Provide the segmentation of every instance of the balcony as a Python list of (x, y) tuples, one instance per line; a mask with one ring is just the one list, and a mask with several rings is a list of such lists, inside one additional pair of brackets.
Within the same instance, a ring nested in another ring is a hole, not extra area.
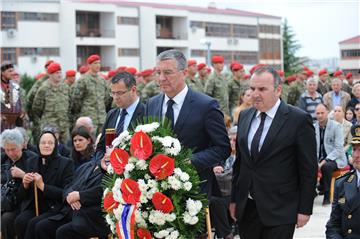
[(87, 29), (83, 27), (84, 28), (79, 28), (83, 30), (81, 30), (77, 31), (76, 34), (77, 37), (94, 37), (101, 38), (99, 37), (110, 38), (114, 38), (115, 36), (115, 30), (106, 29), (102, 29), (100, 30), (99, 28), (91, 29)]
[(156, 17), (156, 38), (159, 39), (180, 40), (186, 40), (188, 39), (187, 28), (187, 23), (186, 18), (182, 17), (157, 16)]
[(115, 38), (115, 32), (114, 17), (114, 13), (100, 12), (92, 12), (76, 11), (76, 37), (103, 38)]

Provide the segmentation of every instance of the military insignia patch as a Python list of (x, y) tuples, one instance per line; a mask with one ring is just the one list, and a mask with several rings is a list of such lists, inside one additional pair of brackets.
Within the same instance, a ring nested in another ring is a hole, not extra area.
[(353, 173), (348, 179), (347, 182), (350, 183), (351, 183), (355, 176)]
[(340, 204), (344, 204), (346, 200), (345, 199), (344, 197), (340, 198), (338, 200), (339, 205)]

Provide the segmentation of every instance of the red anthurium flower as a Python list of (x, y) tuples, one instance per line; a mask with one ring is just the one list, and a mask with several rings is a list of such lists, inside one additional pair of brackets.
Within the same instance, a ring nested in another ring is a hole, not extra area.
[(117, 148), (116, 148), (111, 152), (110, 157), (110, 162), (116, 174), (120, 175), (122, 174), (127, 163), (128, 163), (129, 155), (125, 150)]
[(150, 239), (152, 238), (151, 235), (150, 231), (147, 230), (142, 228), (139, 228), (137, 231), (137, 236), (141, 239)]
[(157, 193), (154, 193), (152, 200), (154, 206), (156, 210), (159, 210), (165, 213), (171, 213), (169, 212), (173, 211), (174, 207), (171, 200), (165, 195), (159, 192), (155, 192)]
[(157, 178), (155, 179), (161, 180), (171, 175), (173, 175), (172, 174), (174, 170), (174, 159), (162, 154), (160, 154), (155, 156), (150, 160), (149, 167), (151, 173)]
[(122, 196), (125, 202), (129, 204), (135, 204), (139, 202), (140, 200), (141, 192), (139, 188), (139, 186), (137, 182), (131, 179), (125, 179), (122, 181), (121, 188)]
[(135, 133), (131, 139), (130, 145), (131, 144), (130, 150), (131, 154), (139, 159), (144, 160), (146, 160), (152, 153), (153, 149), (152, 142), (149, 136), (145, 133), (141, 131), (136, 133)]
[(113, 197), (113, 193), (111, 192), (110, 192), (106, 194), (104, 198), (104, 208), (107, 212), (111, 212), (118, 207), (119, 203), (120, 202), (116, 202)]

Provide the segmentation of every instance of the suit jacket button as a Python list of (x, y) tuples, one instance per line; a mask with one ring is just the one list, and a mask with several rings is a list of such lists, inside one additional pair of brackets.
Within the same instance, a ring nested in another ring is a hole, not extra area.
[(350, 214), (346, 217), (349, 219), (353, 218), (352, 217), (352, 215)]
[(348, 229), (347, 233), (348, 231), (348, 234), (350, 234), (352, 233), (352, 229)]

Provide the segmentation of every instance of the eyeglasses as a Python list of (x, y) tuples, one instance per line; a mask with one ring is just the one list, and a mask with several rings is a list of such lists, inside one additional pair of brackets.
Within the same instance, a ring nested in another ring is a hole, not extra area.
[(52, 141), (40, 141), (40, 143), (39, 141), (40, 145), (46, 145), (46, 144), (50, 145), (54, 145), (56, 143)]
[(128, 90), (124, 91), (120, 91), (114, 92), (110, 92), (110, 96), (112, 97), (116, 96), (119, 97), (127, 93), (128, 92), (130, 91)]
[(360, 110), (360, 108), (355, 108), (355, 112), (356, 111)]

